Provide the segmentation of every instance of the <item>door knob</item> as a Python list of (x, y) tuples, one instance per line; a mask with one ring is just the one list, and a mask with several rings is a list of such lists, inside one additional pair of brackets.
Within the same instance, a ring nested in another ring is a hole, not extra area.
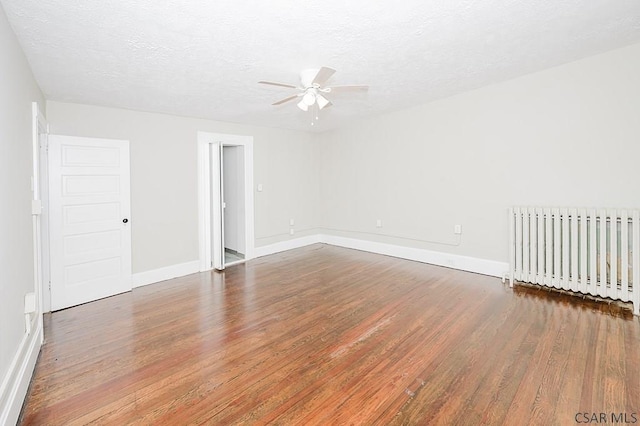
[(121, 221), (126, 224), (127, 222), (128, 224), (128, 219), (126, 218), (125, 218)]

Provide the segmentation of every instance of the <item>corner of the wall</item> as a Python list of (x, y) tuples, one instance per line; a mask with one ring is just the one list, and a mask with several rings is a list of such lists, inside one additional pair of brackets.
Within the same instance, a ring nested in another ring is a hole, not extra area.
[(254, 252), (254, 256), (255, 258), (277, 253), (314, 244), (322, 242), (320, 241), (321, 236), (317, 234), (307, 236), (284, 241), (279, 242), (265, 246), (255, 247)]

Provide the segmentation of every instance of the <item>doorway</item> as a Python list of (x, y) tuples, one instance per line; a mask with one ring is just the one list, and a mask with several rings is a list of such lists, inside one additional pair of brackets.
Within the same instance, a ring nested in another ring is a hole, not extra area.
[(213, 269), (222, 270), (227, 266), (253, 258), (254, 244), (253, 183), (253, 137), (247, 136), (198, 132), (199, 188), (199, 220), (200, 270), (204, 271)]

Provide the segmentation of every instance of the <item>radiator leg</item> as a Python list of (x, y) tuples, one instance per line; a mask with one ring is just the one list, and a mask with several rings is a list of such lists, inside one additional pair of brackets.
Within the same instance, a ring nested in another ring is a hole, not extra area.
[(505, 272), (503, 276), (502, 277), (502, 282), (504, 284), (508, 278), (509, 282), (509, 286), (512, 287), (513, 287), (513, 271), (508, 271), (510, 272)]
[(502, 279), (502, 283), (505, 284), (508, 278), (509, 282), (509, 286), (512, 287), (513, 287), (513, 278), (512, 280), (513, 273), (511, 273), (507, 272), (503, 274)]

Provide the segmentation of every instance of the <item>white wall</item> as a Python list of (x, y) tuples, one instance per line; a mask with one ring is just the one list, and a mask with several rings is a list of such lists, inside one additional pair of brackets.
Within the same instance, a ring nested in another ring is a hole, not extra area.
[(254, 181), (263, 184), (264, 190), (254, 194), (256, 247), (290, 239), (288, 232), (289, 218), (295, 217), (300, 225), (298, 235), (317, 234), (319, 221), (318, 205), (319, 181), (318, 148), (311, 135), (307, 133), (225, 123), (206, 120), (93, 106), (47, 101), (47, 112), (51, 133), (78, 136), (126, 139), (130, 140), (131, 160), (132, 250), (133, 272), (137, 273), (198, 260), (197, 137), (197, 131), (232, 134), (249, 135), (254, 136)]
[[(7, 412), (7, 395), (16, 384), (17, 376), (16, 369), (10, 369), (13, 359), (17, 361), (16, 368), (23, 362), (21, 343), (25, 342), (24, 299), (25, 294), (34, 291), (33, 252), (30, 179), (32, 167), (32, 101), (38, 101), (44, 111), (44, 98), (32, 75), (30, 68), (6, 19), (4, 12), (0, 6), (0, 103), (0, 382), (5, 384), (0, 395), (0, 424)], [(27, 383), (32, 372), (28, 372)]]
[[(640, 43), (631, 46), (421, 106), (361, 121), (348, 127), (321, 135), (321, 195), (323, 208), (322, 225), (326, 234), (350, 237), (506, 262), (508, 258), (507, 208), (512, 205), (640, 207), (640, 166)], [(455, 223), (462, 225), (462, 234), (459, 238), (453, 232)], [(383, 228), (376, 228), (376, 219), (382, 219)]]

